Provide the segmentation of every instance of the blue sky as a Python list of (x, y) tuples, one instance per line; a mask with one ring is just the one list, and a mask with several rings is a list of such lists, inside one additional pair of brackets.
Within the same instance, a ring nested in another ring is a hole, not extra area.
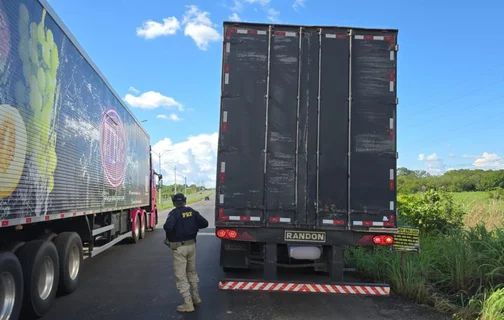
[(426, 169), (433, 173), (440, 173), (453, 168), (504, 168), (504, 146), (501, 142), (504, 122), (504, 63), (501, 19), (504, 6), (503, 1), (432, 1), (364, 0), (348, 2), (317, 0), (219, 0), (212, 4), (208, 1), (126, 0), (50, 0), (50, 3), (118, 93), (133, 105), (132, 110), (140, 120), (148, 120), (144, 123), (156, 151), (172, 150), (164, 154), (162, 162), (165, 173), (175, 165), (191, 181), (205, 181), (210, 185), (215, 178), (215, 153), (219, 114), (222, 21), (232, 18), (253, 22), (273, 22), (314, 25), (335, 25), (399, 29), (398, 77), (398, 131), (399, 165), (415, 169)]

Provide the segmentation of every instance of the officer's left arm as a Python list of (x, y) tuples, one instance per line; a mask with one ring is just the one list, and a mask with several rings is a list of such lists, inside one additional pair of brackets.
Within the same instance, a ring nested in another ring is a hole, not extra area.
[(175, 229), (176, 221), (176, 213), (177, 212), (174, 211), (170, 212), (166, 221), (163, 227), (165, 231), (172, 231)]
[(193, 212), (195, 216), (197, 222), (198, 228), (199, 229), (204, 229), (208, 227), (208, 221), (197, 211), (193, 209)]

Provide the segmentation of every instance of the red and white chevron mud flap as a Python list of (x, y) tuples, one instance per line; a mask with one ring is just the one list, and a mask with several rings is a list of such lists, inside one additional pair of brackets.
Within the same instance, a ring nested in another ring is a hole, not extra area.
[(355, 295), (378, 296), (390, 296), (390, 286), (386, 284), (347, 283), (343, 284), (329, 284), (307, 283), (281, 282), (272, 282), (241, 280), (221, 280), (219, 283), (219, 290), (236, 291), (269, 292), (288, 292), (307, 293), (338, 294)]

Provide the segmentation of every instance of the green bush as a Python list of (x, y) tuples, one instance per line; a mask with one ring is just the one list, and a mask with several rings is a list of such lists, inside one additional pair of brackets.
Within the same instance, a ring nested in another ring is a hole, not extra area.
[(495, 200), (499, 200), (504, 199), (504, 189), (500, 187), (498, 187), (488, 192), (488, 195), (490, 199)]
[(422, 232), (431, 233), (445, 233), (449, 230), (454, 229), (460, 229), (463, 224), (463, 219), (464, 213), (459, 206), (456, 205), (451, 195), (448, 193), (440, 191), (429, 190), (421, 195), (398, 195), (399, 222), (403, 225), (410, 225), (418, 227)]

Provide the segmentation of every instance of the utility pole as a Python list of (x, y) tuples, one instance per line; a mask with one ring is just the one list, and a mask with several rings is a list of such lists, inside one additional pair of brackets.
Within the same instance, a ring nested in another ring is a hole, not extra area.
[(184, 178), (184, 195), (187, 196), (187, 179), (185, 175)]
[[(167, 152), (172, 150), (166, 150), (162, 153), (159, 153), (159, 154), (152, 150), (151, 150), (154, 154), (158, 155), (159, 159), (159, 170), (158, 174), (162, 174), (161, 170), (161, 157)], [(159, 205), (161, 205), (162, 199), (162, 180), (159, 180), (159, 201), (158, 199)]]
[(176, 180), (177, 182), (176, 177), (176, 166), (174, 166), (174, 186), (175, 190), (174, 188), (175, 193), (177, 193), (177, 184)]

